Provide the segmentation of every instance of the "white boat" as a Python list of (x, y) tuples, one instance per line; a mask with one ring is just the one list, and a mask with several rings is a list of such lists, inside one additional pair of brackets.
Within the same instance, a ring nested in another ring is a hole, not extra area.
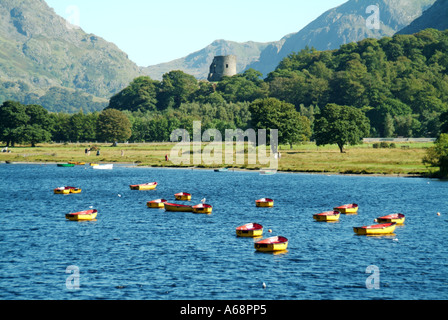
[(112, 170), (113, 168), (113, 164), (101, 164), (103, 165), (98, 165), (91, 167), (95, 170)]

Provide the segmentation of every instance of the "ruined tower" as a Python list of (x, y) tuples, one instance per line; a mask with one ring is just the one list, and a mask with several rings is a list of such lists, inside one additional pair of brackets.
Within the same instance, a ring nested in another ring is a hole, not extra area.
[(212, 82), (219, 81), (225, 76), (229, 76), (229, 77), (233, 76), (237, 74), (237, 57), (233, 55), (226, 56), (215, 56), (215, 57), (210, 67), (210, 72), (208, 77), (208, 81)]

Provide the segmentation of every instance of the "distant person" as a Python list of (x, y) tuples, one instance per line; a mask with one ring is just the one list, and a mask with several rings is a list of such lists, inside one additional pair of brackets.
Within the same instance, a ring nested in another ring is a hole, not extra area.
[(165, 158), (166, 159), (164, 160), (169, 161), (168, 155), (166, 153)]
[(100, 150), (98, 149), (96, 153), (96, 156), (100, 156)]

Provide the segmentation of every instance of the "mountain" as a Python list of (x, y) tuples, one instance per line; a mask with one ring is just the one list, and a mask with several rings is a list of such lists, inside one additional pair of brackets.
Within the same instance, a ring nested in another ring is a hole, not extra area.
[[(367, 0), (350, 0), (343, 4), (326, 12), (309, 24), (299, 32), (287, 35), (279, 41), (270, 44), (261, 54), (259, 60), (249, 65), (248, 68), (253, 68), (261, 72), (266, 76), (267, 74), (275, 69), (280, 61), (291, 53), (300, 51), (306, 47), (313, 47), (318, 50), (330, 50), (337, 49), (343, 44), (359, 41), (366, 38), (381, 38), (385, 36), (391, 36), (412, 22), (412, 21), (421, 16), (424, 10), (434, 4), (435, 0), (378, 0), (374, 2)], [(368, 7), (372, 4), (378, 5), (381, 24), (379, 29), (368, 29), (367, 22), (373, 18), (373, 12), (366, 13)]]
[(141, 74), (138, 66), (134, 63), (115, 45), (95, 35), (86, 33), (78, 27), (71, 25), (46, 4), (45, 0), (0, 0), (0, 101), (9, 98), (14, 98), (14, 89), (22, 102), (38, 102), (39, 98), (47, 94), (50, 88), (57, 88), (59, 92), (87, 97), (92, 101), (103, 102), (115, 93), (127, 86), (134, 78)]
[(418, 32), (424, 29), (431, 28), (443, 31), (444, 30), (448, 29), (448, 0), (437, 0), (434, 5), (425, 11), (422, 16), (413, 21), (410, 25), (398, 32), (398, 34), (413, 34)]
[(198, 79), (207, 79), (210, 66), (215, 56), (226, 55), (237, 55), (237, 73), (244, 71), (247, 67), (249, 65), (258, 59), (261, 53), (270, 43), (246, 42), (242, 43), (223, 40), (217, 40), (212, 43), (203, 49), (193, 53), (185, 57), (169, 62), (147, 67), (142, 69), (142, 72), (147, 75), (156, 80), (161, 80), (163, 75), (168, 72), (174, 70), (180, 70), (194, 76)]

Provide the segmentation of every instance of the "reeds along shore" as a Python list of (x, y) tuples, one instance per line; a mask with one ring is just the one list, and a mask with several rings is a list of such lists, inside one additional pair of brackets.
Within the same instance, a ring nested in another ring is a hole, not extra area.
[[(432, 143), (410, 143), (398, 144), (394, 149), (373, 148), (371, 144), (367, 144), (346, 147), (346, 153), (340, 153), (337, 146), (333, 145), (318, 147), (313, 143), (308, 143), (301, 145), (294, 145), (292, 149), (287, 145), (280, 146), (281, 157), (278, 163), (278, 170), (289, 172), (356, 174), (401, 175), (428, 175), (430, 170), (421, 162), (428, 147), (432, 146)], [(10, 153), (0, 153), (0, 162), (64, 162), (75, 161), (88, 163), (92, 162), (97, 163), (101, 162), (128, 163), (145, 166), (162, 167), (188, 167), (211, 168), (225, 167), (239, 169), (258, 170), (267, 166), (260, 164), (248, 164), (246, 155), (244, 164), (225, 164), (225, 148), (222, 149), (222, 163), (208, 165), (204, 163), (200, 165), (193, 164), (193, 156), (191, 152), (191, 164), (174, 165), (169, 159), (171, 151), (175, 144), (171, 143), (140, 143), (138, 144), (119, 144), (115, 148), (109, 144), (95, 144), (100, 150), (100, 155), (92, 152), (89, 156), (84, 151), (93, 144), (42, 144), (35, 148), (20, 146), (9, 148)], [(206, 142), (202, 147), (207, 147)]]

